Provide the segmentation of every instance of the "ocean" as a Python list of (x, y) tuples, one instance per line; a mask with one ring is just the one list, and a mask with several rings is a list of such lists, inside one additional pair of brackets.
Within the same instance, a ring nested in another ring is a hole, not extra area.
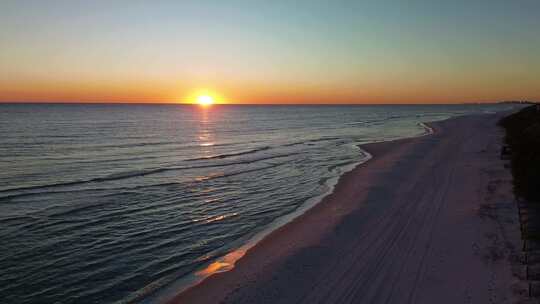
[(425, 134), (427, 129), (420, 123), (471, 113), (486, 113), (511, 109), (513, 105), (317, 106), (252, 106), (216, 105), (206, 108), (189, 105), (0, 104), (0, 298), (3, 303), (113, 303), (150, 302), (196, 281), (204, 269), (228, 253), (248, 244), (314, 204), (331, 191), (340, 175), (371, 157), (357, 145)]

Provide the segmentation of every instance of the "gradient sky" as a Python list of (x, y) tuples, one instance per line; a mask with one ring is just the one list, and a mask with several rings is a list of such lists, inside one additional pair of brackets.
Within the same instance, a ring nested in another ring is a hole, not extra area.
[(0, 8), (0, 101), (183, 102), (197, 90), (206, 88), (221, 96), (225, 102), (242, 103), (405, 103), (474, 102), (504, 100), (540, 100), (540, 0), (526, 0), (384, 1), (201, 1), (50, 1), (1, 0)]

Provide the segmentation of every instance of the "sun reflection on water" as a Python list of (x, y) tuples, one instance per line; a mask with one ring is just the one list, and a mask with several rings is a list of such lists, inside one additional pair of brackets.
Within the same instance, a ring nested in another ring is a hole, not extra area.
[[(212, 109), (209, 107), (200, 107), (198, 110), (200, 114), (197, 137), (198, 145), (200, 148), (201, 158), (210, 157), (214, 155), (215, 136), (214, 123), (212, 120), (211, 113)], [(198, 277), (205, 277), (215, 273), (227, 271), (233, 268), (237, 260), (244, 256), (247, 250), (247, 246), (233, 251), (211, 263), (203, 269), (195, 273)], [(207, 224), (224, 220), (230, 217), (234, 217), (239, 214), (235, 212), (227, 214), (217, 215), (193, 220), (193, 222), (199, 222), (203, 221)], [(224, 174), (221, 172), (196, 177), (196, 181), (203, 182), (212, 178)], [(209, 189), (200, 189), (199, 192), (204, 192)]]
[(199, 109), (200, 116), (197, 136), (198, 140), (198, 145), (202, 148), (201, 152), (203, 157), (209, 157), (214, 150), (210, 148), (215, 145), (215, 134), (213, 130), (213, 124), (211, 120), (210, 113), (210, 109), (206, 108)]
[(231, 270), (239, 259), (245, 255), (246, 249), (241, 248), (236, 250), (229, 253), (218, 260), (210, 264), (204, 269), (197, 272), (196, 275), (205, 277), (213, 274), (227, 271)]

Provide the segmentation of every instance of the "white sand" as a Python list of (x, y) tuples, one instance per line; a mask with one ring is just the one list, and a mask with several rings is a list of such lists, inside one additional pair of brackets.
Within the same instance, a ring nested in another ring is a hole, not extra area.
[(231, 271), (212, 275), (200, 284), (178, 295), (172, 302), (179, 303), (432, 303), (512, 303), (518, 300), (519, 281), (512, 273), (511, 262), (519, 251), (520, 239), (516, 208), (512, 200), (509, 172), (498, 157), (503, 132), (495, 125), (501, 114), (467, 116), (431, 124), (436, 134), (422, 137), (368, 145), (363, 147), (374, 155), (373, 159), (343, 176), (332, 195), (297, 219), (274, 232), (248, 252)]

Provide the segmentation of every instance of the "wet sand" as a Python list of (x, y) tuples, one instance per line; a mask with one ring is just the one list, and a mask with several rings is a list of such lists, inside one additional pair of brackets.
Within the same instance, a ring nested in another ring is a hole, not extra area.
[(303, 215), (275, 231), (247, 252), (230, 271), (214, 274), (199, 284), (176, 296), (171, 303), (512, 303), (519, 299), (519, 281), (512, 271), (520, 244), (519, 228), (516, 209), (511, 192), (510, 173), (499, 158), (499, 154), (503, 133), (495, 124), (502, 114), (487, 114), (455, 118), (430, 124), (435, 134), (421, 137), (366, 145), (361, 147), (373, 155), (373, 159), (342, 176), (333, 193)]

